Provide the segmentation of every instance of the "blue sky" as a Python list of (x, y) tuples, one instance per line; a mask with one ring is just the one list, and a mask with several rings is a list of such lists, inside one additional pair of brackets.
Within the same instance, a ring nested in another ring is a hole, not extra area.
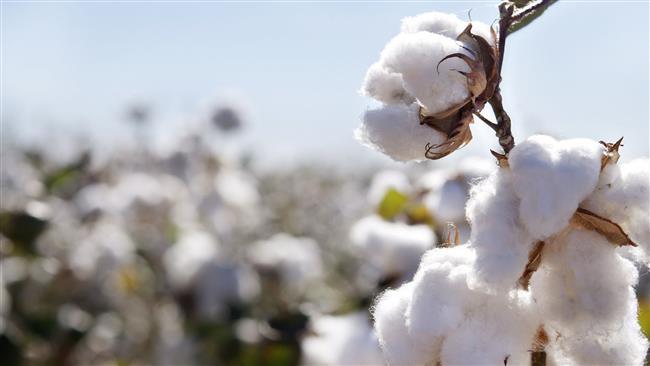
[[(24, 135), (87, 134), (110, 146), (126, 130), (121, 120), (125, 105), (137, 99), (153, 104), (161, 131), (171, 132), (215, 95), (226, 94), (245, 100), (249, 124), (239, 143), (252, 147), (273, 164), (317, 159), (325, 162), (376, 161), (379, 154), (359, 146), (351, 137), (361, 115), (373, 102), (356, 94), (368, 66), (376, 60), (384, 44), (398, 32), (400, 18), (432, 10), (451, 12), (464, 18), (471, 7), (473, 18), (490, 23), (497, 17), (496, 2), (324, 3), (211, 3), (39, 2), (2, 3), (2, 53), (3, 123), (7, 129)], [(559, 2), (532, 25), (509, 38), (502, 85), (506, 107), (512, 117), (516, 140), (540, 131), (561, 136), (613, 140), (625, 135), (624, 158), (648, 156), (649, 125), (649, 4), (645, 2)], [(486, 126), (474, 125), (475, 141), (453, 159), (475, 153), (485, 154), (496, 142)]]

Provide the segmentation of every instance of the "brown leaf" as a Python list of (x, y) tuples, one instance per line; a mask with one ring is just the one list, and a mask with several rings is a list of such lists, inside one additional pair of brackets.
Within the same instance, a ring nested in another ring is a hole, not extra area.
[(616, 245), (621, 246), (631, 245), (637, 247), (636, 243), (632, 241), (619, 225), (608, 219), (602, 217), (588, 210), (579, 207), (571, 219), (571, 224), (585, 229), (594, 231), (602, 235), (610, 242)]
[(518, 283), (523, 289), (528, 290), (529, 286), (530, 280), (533, 274), (538, 268), (541, 263), (543, 250), (545, 245), (545, 241), (538, 241), (534, 246), (529, 253), (528, 258), (528, 262), (521, 276), (518, 281)]

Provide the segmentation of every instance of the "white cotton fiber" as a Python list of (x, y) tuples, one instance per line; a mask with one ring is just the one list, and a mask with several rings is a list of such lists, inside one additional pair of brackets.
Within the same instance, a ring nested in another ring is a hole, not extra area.
[(372, 207), (377, 207), (382, 201), (388, 191), (392, 189), (404, 194), (409, 194), (411, 190), (411, 185), (407, 176), (402, 172), (395, 170), (386, 170), (378, 173), (373, 177), (368, 191), (368, 201)]
[(441, 351), (440, 364), (447, 365), (530, 365), (530, 350), (536, 331), (540, 324), (532, 309), (532, 302), (529, 295), (524, 291), (514, 291), (508, 296), (502, 296), (484, 295), (479, 303), (467, 313), (460, 325), (449, 333), (444, 340)]
[(581, 229), (574, 229), (554, 241), (547, 244), (544, 251), (542, 264), (531, 280), (531, 290), (545, 318), (568, 326), (573, 321), (583, 317), (590, 318), (604, 326), (610, 325), (615, 327), (620, 318), (621, 311), (625, 311), (628, 296), (637, 280), (637, 271), (631, 263), (617, 254), (616, 247), (610, 243), (601, 235), (595, 232)]
[(436, 238), (434, 233), (428, 225), (408, 225), (403, 223), (386, 221), (378, 216), (374, 215), (363, 218), (351, 228), (350, 237), (352, 243), (360, 249), (366, 262), (375, 268), (383, 276), (396, 275), (408, 280), (416, 270), (422, 254), (428, 249), (435, 245)]
[(437, 359), (441, 340), (443, 336), (460, 324), (466, 315), (466, 310), (474, 305), (478, 300), (468, 286), (468, 278), (474, 259), (474, 252), (466, 245), (448, 248), (438, 248), (428, 251), (423, 258), (419, 269), (414, 278), (412, 296), (407, 312), (407, 319), (410, 333), (414, 342), (434, 359)]
[(508, 169), (499, 169), (472, 189), (470, 199), (467, 204), (467, 216), (472, 228), (470, 239), (471, 244), (476, 252), (476, 262), (474, 268), (473, 276), (477, 282), (495, 289), (509, 290), (515, 287), (528, 261), (528, 255), (535, 242), (522, 227), (519, 217), (519, 209), (520, 201), (513, 191), (512, 174)]
[(403, 162), (412, 160), (420, 161), (425, 159), (425, 146), (429, 143), (434, 145), (442, 143), (447, 139), (445, 135), (425, 125), (420, 125), (419, 118), (419, 106), (415, 103), (409, 106), (400, 105), (390, 106), (385, 106), (381, 108), (366, 111), (361, 126), (355, 130), (355, 137), (363, 144), (387, 155), (394, 160)]
[(468, 185), (461, 179), (450, 179), (443, 183), (439, 189), (431, 192), (424, 198), (424, 203), (431, 213), (442, 223), (446, 222), (461, 223), (465, 220), (465, 204), (468, 198)]
[(279, 233), (266, 240), (259, 241), (250, 245), (248, 249), (248, 257), (254, 265), (276, 271), (286, 289), (298, 293), (304, 290), (313, 281), (319, 278), (323, 275), (323, 268), (320, 249), (315, 240), (307, 237), (296, 237), (283, 233)]
[(650, 161), (646, 159), (639, 159), (623, 164), (610, 164), (602, 172), (598, 185), (592, 194), (583, 202), (581, 206), (601, 216), (606, 217), (620, 225), (630, 238), (638, 244), (640, 248), (622, 248), (626, 251), (640, 252), (638, 260), (643, 260), (646, 265), (650, 264), (650, 196), (649, 192), (650, 180)]
[(423, 31), (442, 35), (454, 39), (465, 29), (468, 23), (460, 19), (454, 14), (443, 13), (434, 11), (420, 14), (410, 17), (402, 18), (401, 33), (415, 33)]
[(312, 318), (310, 326), (313, 334), (308, 335), (302, 342), (303, 359), (302, 365), (356, 365), (360, 366), (365, 365), (371, 366), (384, 364), (383, 358), (377, 337), (374, 332), (368, 312), (363, 310), (353, 313), (336, 316), (320, 316)]
[(553, 348), (561, 358), (569, 359), (578, 364), (637, 364), (644, 358), (648, 342), (641, 336), (636, 318), (636, 298), (633, 287), (637, 281), (637, 273), (632, 263), (618, 255), (615, 247), (598, 233), (581, 229), (574, 229), (551, 242), (545, 250), (542, 264), (532, 278), (530, 289), (549, 334), (559, 334), (560, 336), (552, 338)]
[[(440, 34), (449, 38), (456, 39), (469, 23), (458, 18), (455, 14), (451, 14), (436, 12), (428, 12), (411, 17), (407, 17), (402, 20), (401, 33), (414, 33), (423, 31)], [(480, 36), (492, 44), (494, 44), (494, 40), (490, 31), (490, 27), (484, 23), (472, 21), (472, 33)]]
[(534, 239), (541, 240), (554, 234), (566, 226), (579, 205), (594, 189), (598, 181), (604, 147), (595, 141), (584, 139), (575, 139), (558, 141), (548, 136), (536, 135), (517, 145), (509, 154), (509, 162), (513, 177), (513, 188), (521, 200), (520, 211), (520, 219)]
[(391, 40), (382, 51), (381, 59), (387, 70), (401, 74), (406, 91), (413, 95), (427, 110), (431, 114), (447, 110), (467, 100), (470, 96), (466, 78), (453, 69), (466, 72), (470, 69), (465, 62), (457, 58), (452, 58), (444, 61), (438, 66), (439, 62), (448, 55), (455, 53), (463, 53), (470, 55), (454, 40), (444, 36), (427, 32), (400, 34)]
[(184, 289), (190, 285), (196, 278), (199, 272), (204, 266), (218, 258), (219, 248), (219, 243), (209, 233), (201, 231), (192, 231), (182, 235), (178, 242), (165, 251), (163, 258), (163, 263), (169, 280), (172, 286), (177, 289)]
[(431, 355), (418, 348), (409, 334), (406, 323), (406, 313), (413, 290), (413, 284), (409, 283), (402, 286), (395, 290), (388, 290), (381, 295), (376, 302), (373, 312), (375, 330), (380, 342), (384, 356), (389, 365), (423, 365), (432, 360)]
[(361, 92), (366, 95), (386, 104), (412, 104), (416, 99), (404, 89), (402, 77), (400, 74), (388, 71), (381, 62), (375, 62), (367, 71), (363, 84)]

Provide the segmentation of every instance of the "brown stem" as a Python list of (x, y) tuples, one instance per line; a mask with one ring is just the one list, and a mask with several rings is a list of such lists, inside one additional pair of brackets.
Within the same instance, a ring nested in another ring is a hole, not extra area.
[(499, 143), (507, 155), (514, 146), (514, 139), (511, 132), (511, 120), (504, 108), (501, 94), (498, 86), (489, 102), (497, 119), (497, 124), (496, 135), (499, 140)]

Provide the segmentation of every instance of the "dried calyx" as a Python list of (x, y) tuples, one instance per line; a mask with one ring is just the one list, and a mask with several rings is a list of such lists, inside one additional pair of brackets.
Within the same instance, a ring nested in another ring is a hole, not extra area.
[(469, 126), (473, 121), (473, 114), (481, 111), (485, 105), (492, 97), (499, 81), (497, 69), (498, 51), (495, 45), (497, 41), (494, 29), (490, 27), (492, 38), (491, 42), (479, 35), (472, 33), (472, 24), (470, 23), (457, 38), (459, 45), (470, 54), (460, 53), (454, 53), (445, 57), (438, 63), (437, 68), (443, 62), (451, 58), (458, 58), (464, 61), (470, 69), (469, 71), (453, 70), (466, 77), (467, 87), (470, 94), (468, 98), (446, 110), (436, 113), (430, 113), (421, 105), (419, 115), (421, 124), (429, 126), (442, 133), (446, 134), (448, 138), (445, 142), (435, 145), (427, 144), (425, 156), (430, 159), (439, 159), (446, 156), (468, 143), (472, 137)]

